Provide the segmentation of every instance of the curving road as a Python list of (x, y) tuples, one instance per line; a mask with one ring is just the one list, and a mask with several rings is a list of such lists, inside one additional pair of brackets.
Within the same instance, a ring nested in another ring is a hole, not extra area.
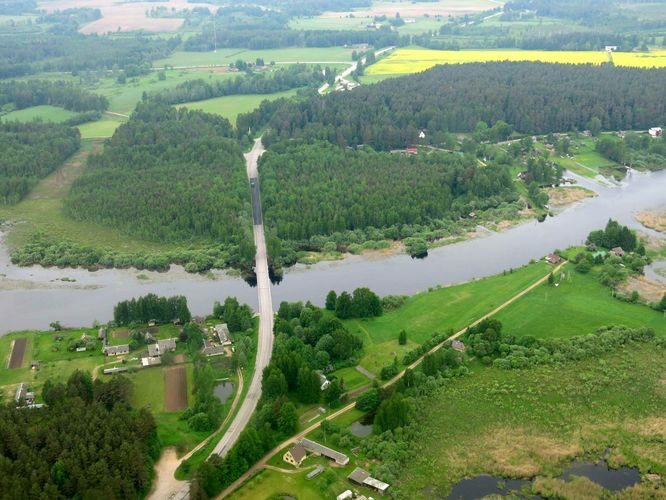
[(253, 376), (246, 396), (240, 408), (233, 421), (215, 448), (212, 453), (224, 456), (234, 444), (249, 421), (261, 396), (261, 382), (263, 371), (270, 361), (273, 347), (273, 312), (267, 256), (260, 198), (257, 163), (264, 150), (260, 137), (255, 142), (251, 151), (245, 155), (248, 176), (250, 183), (252, 199), (254, 240), (256, 248), (256, 270), (259, 311), (259, 330), (256, 363)]

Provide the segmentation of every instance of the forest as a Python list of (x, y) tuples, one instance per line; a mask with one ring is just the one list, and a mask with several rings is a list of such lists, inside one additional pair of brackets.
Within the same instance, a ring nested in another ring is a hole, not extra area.
[(214, 242), (217, 246), (236, 249), (236, 266), (254, 261), (254, 247), (252, 240), (248, 189), (242, 152), (237, 142), (230, 139), (234, 131), (227, 119), (197, 111), (179, 110), (161, 103), (140, 103), (128, 122), (118, 128), (100, 155), (90, 156), (85, 174), (75, 181), (65, 203), (65, 213), (77, 220), (89, 221), (116, 228), (126, 233), (146, 240), (167, 242), (186, 241)]
[(2, 154), (0, 158), (0, 204), (14, 204), (20, 201), (37, 184), (38, 180), (48, 175), (61, 165), (63, 161), (79, 149), (80, 143), (80, 135), (78, 130), (70, 128), (65, 125), (35, 122), (27, 123), (10, 122), (0, 124), (0, 150)]
[(40, 498), (58, 499), (73, 498), (92, 498), (119, 499), (140, 498), (147, 494), (153, 477), (152, 465), (159, 455), (160, 448), (153, 416), (148, 409), (135, 410), (130, 407), (132, 383), (121, 375), (105, 383), (93, 380), (89, 372), (75, 371), (65, 383), (45, 382), (42, 395), (47, 406), (40, 409), (28, 410), (6, 405), (0, 406), (0, 494), (2, 498), (18, 500)]
[(122, 326), (135, 323), (140, 324), (146, 324), (151, 321), (159, 323), (170, 323), (176, 320), (182, 324), (188, 323), (191, 319), (191, 314), (188, 308), (185, 296), (163, 297), (159, 297), (153, 293), (136, 299), (132, 299), (119, 302), (114, 308), (114, 322), (118, 325)]
[(186, 81), (172, 88), (150, 95), (148, 99), (171, 104), (175, 104), (202, 100), (229, 95), (244, 94), (269, 94), (302, 87), (316, 87), (328, 80), (334, 80), (335, 72), (329, 68), (324, 69), (317, 65), (296, 64), (283, 67), (267, 72), (256, 72), (238, 76), (232, 79), (227, 79), (208, 82), (202, 79)]
[(108, 99), (103, 96), (87, 91), (73, 84), (61, 81), (37, 80), (24, 81), (26, 82), (14, 81), (0, 83), (0, 110), (7, 111), (14, 109), (22, 109), (39, 105), (51, 105), (78, 112), (93, 111), (104, 112), (108, 107)]
[(303, 144), (280, 144), (274, 146), (264, 154), (260, 163), (262, 199), (267, 227), (281, 238), (288, 240), (306, 240), (312, 236), (362, 228), (393, 228), (397, 240), (402, 224), (430, 224), (441, 219), (457, 220), (468, 215), (472, 211), (497, 206), (506, 201), (514, 201), (516, 196), (510, 172), (506, 166), (496, 165), (481, 168), (473, 156), (462, 156), (445, 152), (435, 152), (414, 156), (376, 152), (369, 148), (345, 150), (328, 143)]
[(510, 124), (518, 133), (541, 134), (585, 129), (592, 118), (597, 117), (606, 130), (644, 129), (666, 122), (666, 103), (663, 99), (663, 82), (666, 78), (666, 69), (639, 69), (615, 67), (611, 65), (560, 65), (528, 62), (494, 63), (439, 66), (419, 74), (387, 80), (371, 86), (363, 86), (351, 93), (336, 93), (325, 96), (311, 95), (310, 99), (293, 102), (282, 100), (264, 103), (254, 112), (240, 116), (237, 125), (255, 130), (268, 123), (271, 129), (264, 137), (268, 144), (283, 138), (299, 137), (326, 140), (343, 147), (365, 144), (381, 150), (400, 148), (417, 143), (420, 131), (425, 131), (427, 143), (439, 132), (471, 132), (480, 120), (492, 125), (500, 120)]

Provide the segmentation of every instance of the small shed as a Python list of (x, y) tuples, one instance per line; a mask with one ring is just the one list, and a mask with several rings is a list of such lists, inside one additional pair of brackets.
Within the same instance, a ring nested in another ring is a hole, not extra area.
[(464, 352), (465, 350), (465, 346), (463, 342), (458, 340), (453, 340), (451, 345), (452, 349), (453, 349), (460, 352)]

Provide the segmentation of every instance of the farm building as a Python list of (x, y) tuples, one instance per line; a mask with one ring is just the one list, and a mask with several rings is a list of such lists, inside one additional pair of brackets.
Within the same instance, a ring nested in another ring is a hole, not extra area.
[(294, 446), (283, 455), (283, 460), (288, 463), (298, 468), (300, 466), (307, 456), (306, 450), (302, 444), (297, 444)]
[(160, 365), (162, 361), (161, 362), (161, 357), (158, 356), (154, 357), (142, 357), (141, 359), (141, 363), (143, 367), (147, 367)]
[(107, 368), (103, 370), (103, 374), (110, 375), (118, 373), (128, 372), (129, 368), (125, 366), (123, 366), (119, 367)]
[(556, 265), (560, 264), (562, 262), (562, 258), (559, 255), (552, 253), (546, 257), (546, 260), (549, 264)]
[(625, 251), (621, 248), (623, 247), (615, 247), (610, 250), (610, 252), (611, 254), (618, 257), (622, 257), (625, 255)]
[(383, 494), (388, 490), (389, 484), (383, 482), (371, 477), (369, 473), (363, 469), (357, 467), (348, 477), (349, 480), (354, 483), (359, 485), (368, 487), (373, 489)]
[(303, 439), (300, 443), (306, 451), (314, 454), (319, 456), (323, 456), (335, 462), (340, 465), (346, 465), (349, 461), (349, 457), (343, 454), (311, 440), (307, 439)]
[(662, 137), (663, 133), (663, 131), (661, 127), (654, 127), (649, 129), (649, 135), (653, 137)]
[(129, 345), (125, 344), (126, 345), (108, 346), (104, 346), (103, 353), (107, 356), (115, 356), (127, 354), (130, 352)]

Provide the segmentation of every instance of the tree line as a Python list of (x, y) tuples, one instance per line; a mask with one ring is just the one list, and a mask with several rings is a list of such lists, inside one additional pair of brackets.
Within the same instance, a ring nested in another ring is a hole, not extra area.
[(367, 144), (382, 150), (401, 148), (419, 142), (420, 132), (426, 131), (426, 142), (438, 132), (471, 132), (480, 120), (491, 126), (500, 120), (511, 125), (515, 131), (527, 134), (542, 134), (584, 129), (593, 117), (599, 117), (603, 130), (645, 129), (666, 121), (666, 104), (662, 98), (661, 82), (666, 78), (666, 69), (643, 69), (616, 67), (606, 64), (600, 66), (551, 64), (534, 62), (498, 62), (439, 66), (419, 74), (387, 80), (372, 86), (364, 86), (351, 93), (335, 93), (321, 97), (312, 92), (309, 98), (293, 102), (278, 100), (263, 104), (253, 112), (239, 117), (238, 124), (255, 130), (268, 123), (271, 131), (265, 136), (268, 144), (282, 138), (304, 137), (310, 139), (323, 139), (341, 146)]
[(302, 87), (316, 87), (325, 81), (332, 80), (335, 76), (335, 71), (329, 68), (322, 69), (319, 65), (309, 65), (297, 64), (265, 72), (252, 73), (234, 78), (208, 82), (202, 79), (189, 80), (180, 84), (173, 88), (150, 94), (149, 99), (170, 104), (175, 104), (202, 100), (229, 95), (246, 94), (269, 94)]
[(21, 109), (41, 105), (49, 105), (58, 106), (68, 110), (79, 112), (93, 111), (104, 112), (108, 107), (108, 99), (104, 96), (92, 93), (70, 83), (61, 81), (35, 80), (23, 81), (0, 82), (0, 108), (4, 111), (15, 109)]
[(174, 108), (163, 104), (147, 102), (139, 104), (128, 122), (117, 129), (102, 153), (89, 158), (86, 173), (74, 183), (65, 203), (65, 213), (77, 220), (89, 221), (116, 228), (127, 234), (153, 241), (214, 241), (219, 248), (236, 248), (236, 265), (254, 262), (254, 246), (251, 233), (250, 202), (241, 147), (230, 137), (234, 134), (231, 124), (225, 118), (200, 112)]
[(48, 406), (35, 410), (18, 409), (6, 404), (0, 407), (0, 488), (2, 498), (18, 499), (39, 498), (100, 498), (117, 499), (140, 498), (148, 494), (153, 476), (153, 463), (159, 456), (160, 446), (153, 417), (148, 409), (135, 410), (130, 405), (133, 384), (123, 376), (115, 377), (108, 382), (93, 381), (89, 372), (74, 371), (65, 384), (46, 380), (42, 393), (43, 399)]
[(9, 122), (0, 124), (0, 150), (2, 154), (0, 158), (0, 204), (13, 204), (18, 202), (29, 193), (39, 180), (52, 172), (61, 165), (64, 160), (77, 151), (80, 145), (80, 136), (79, 131), (60, 124), (33, 122), (27, 123)]
[(114, 322), (118, 325), (123, 326), (136, 323), (141, 324), (146, 324), (151, 321), (159, 323), (170, 323), (176, 320), (183, 324), (188, 323), (191, 319), (191, 314), (187, 305), (187, 300), (184, 296), (160, 297), (154, 294), (149, 294), (145, 296), (119, 302), (114, 308)]
[(395, 240), (399, 237), (398, 227), (407, 224), (429, 224), (442, 219), (456, 220), (466, 216), (473, 210), (498, 205), (505, 201), (515, 199), (514, 186), (508, 168), (503, 165), (480, 166), (474, 157), (441, 152), (423, 153), (415, 156), (377, 152), (369, 148), (347, 150), (321, 142), (313, 144), (279, 144), (272, 147), (265, 153), (260, 162), (262, 203), (265, 208), (265, 223), (279, 238), (298, 241), (306, 240), (314, 235), (325, 235), (338, 231), (368, 228), (394, 228)]

